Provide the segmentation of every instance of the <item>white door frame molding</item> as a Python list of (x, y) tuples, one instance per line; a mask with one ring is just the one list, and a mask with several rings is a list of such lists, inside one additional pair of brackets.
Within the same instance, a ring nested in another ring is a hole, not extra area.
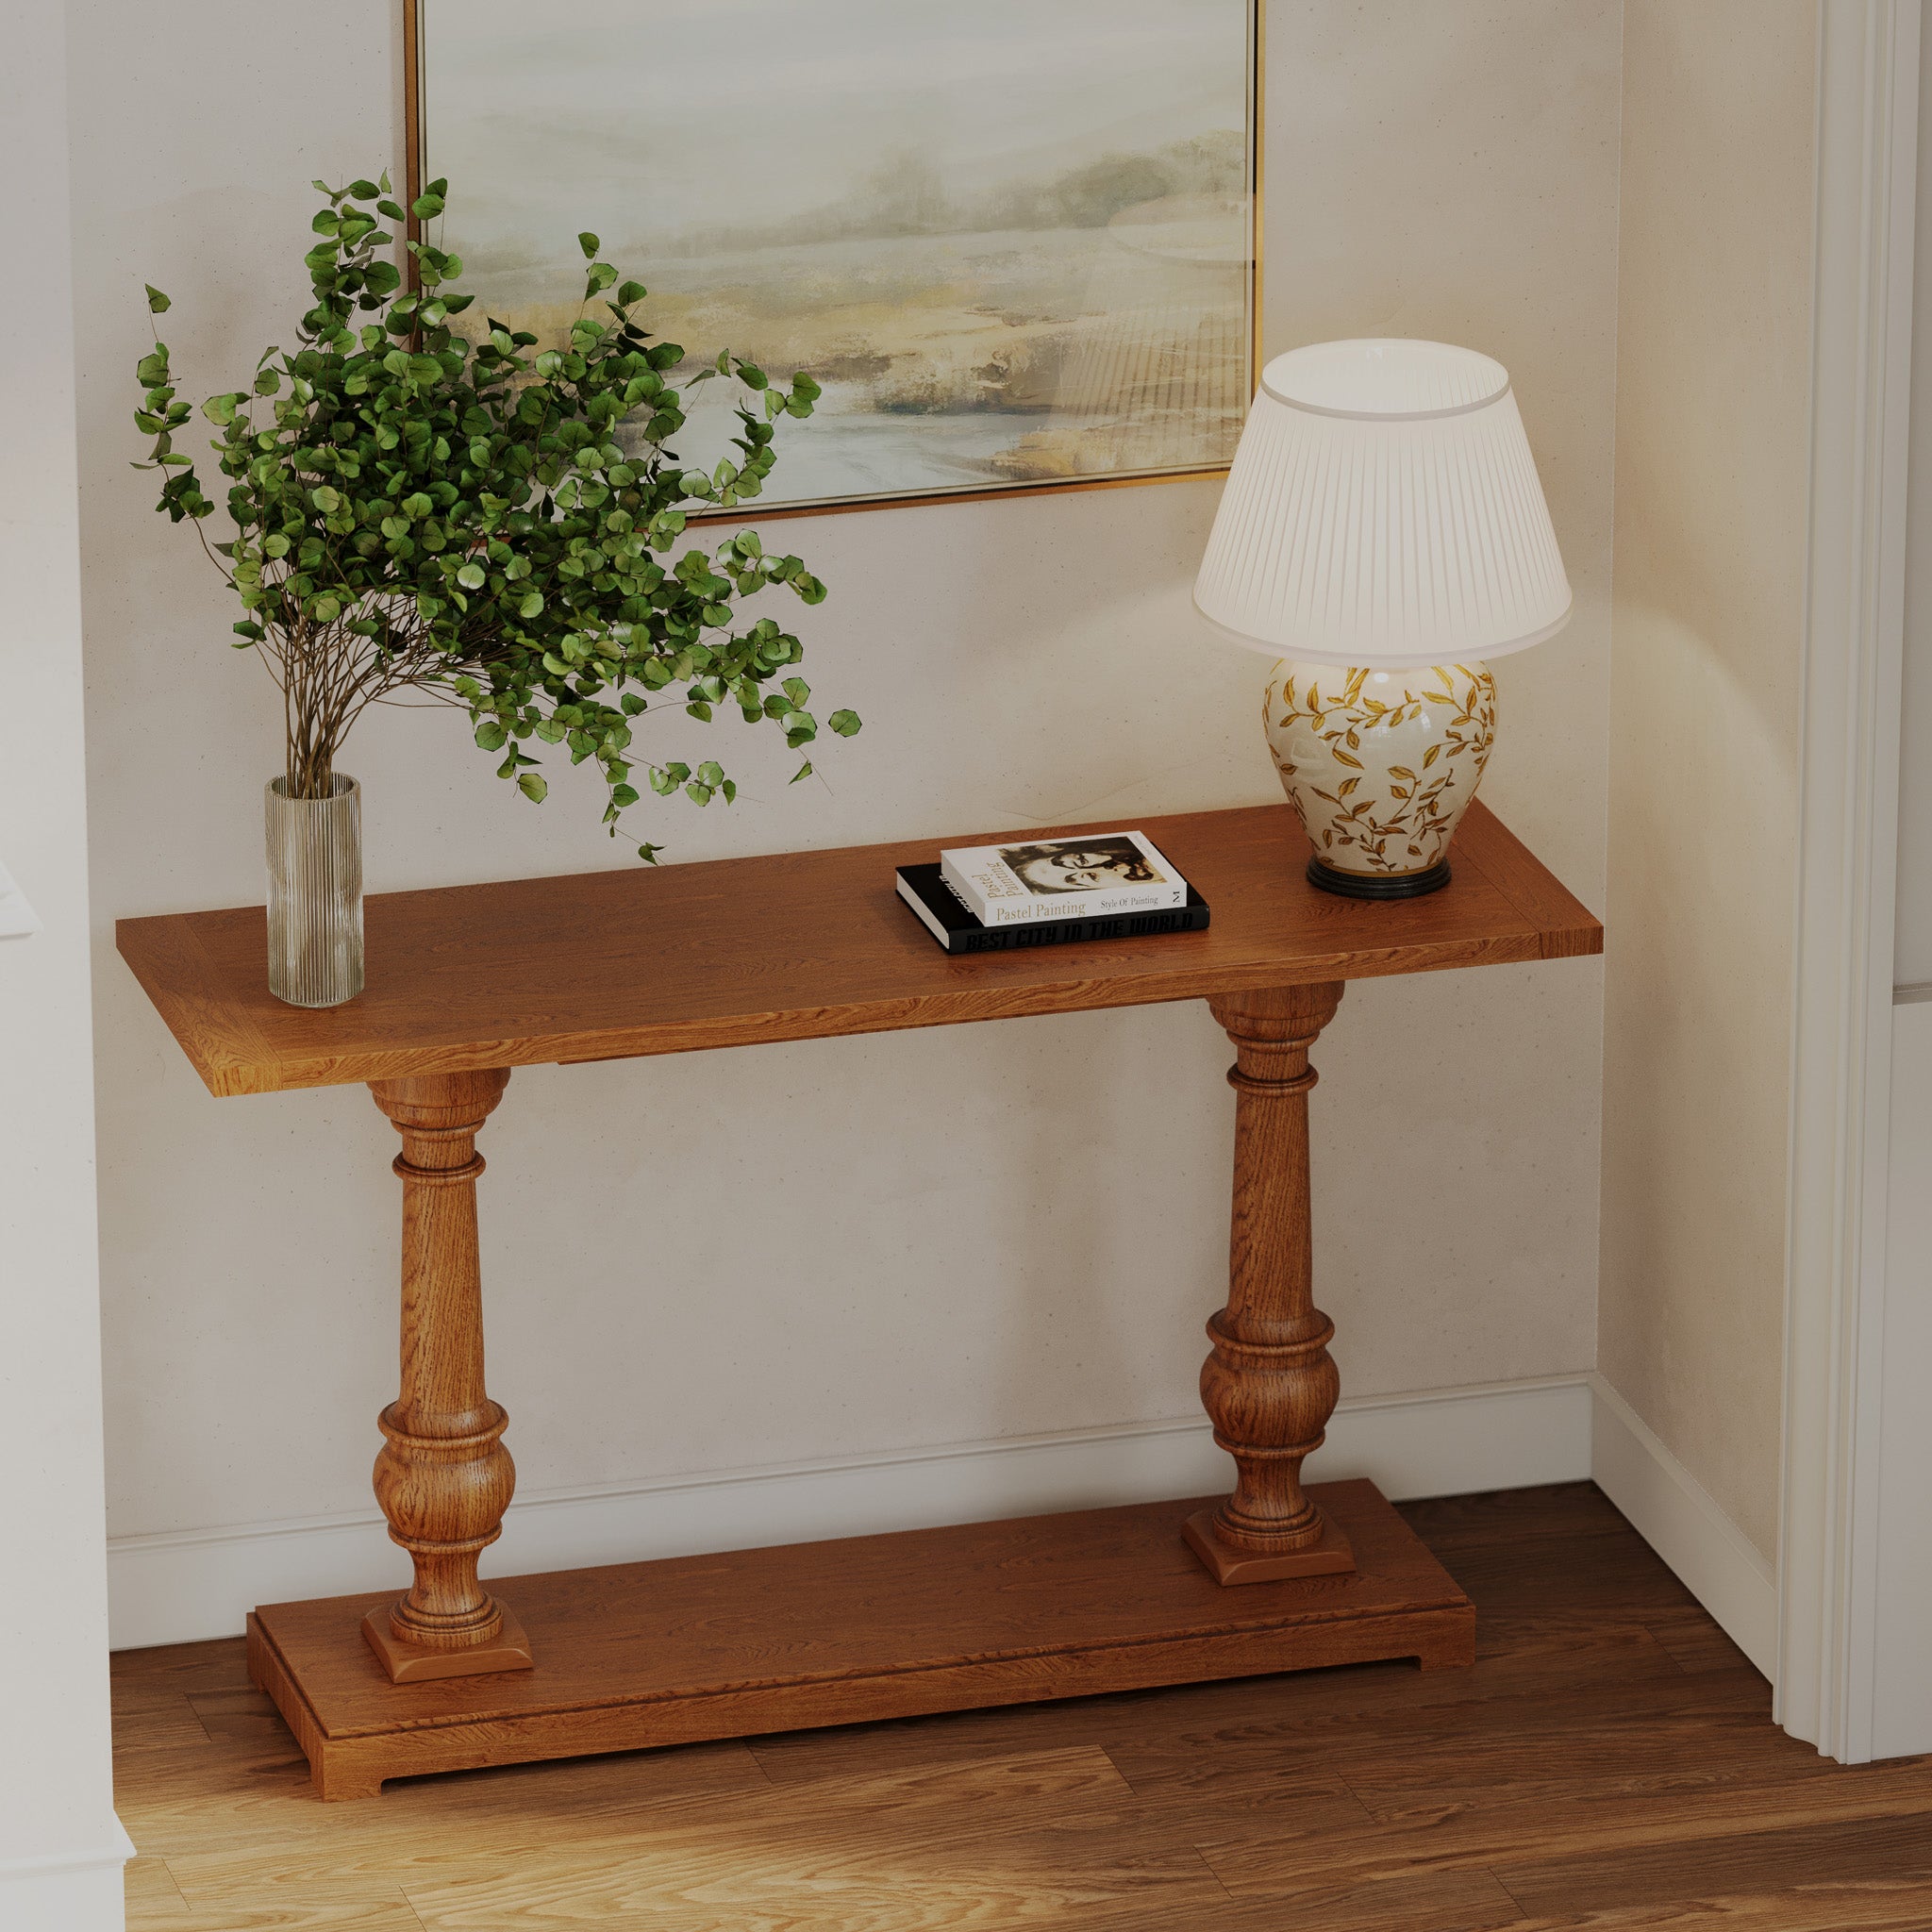
[(1873, 1757), (1877, 1682), (1878, 1516), (1894, 914), (1921, 21), (1921, 0), (1824, 0), (1820, 9), (1809, 522), (1800, 772), (1779, 1625), (1776, 1717), (1793, 1734), (1845, 1762)]
[(35, 184), (0, 206), (0, 252), (35, 267), (35, 302), (0, 304), (0, 567), (10, 591), (0, 616), (0, 662), (13, 686), (29, 675), (46, 698), (40, 717), (15, 712), (0, 729), (0, 830), (6, 864), (37, 917), (36, 931), (0, 939), (0, 1045), (8, 1104), (0, 1107), (0, 1463), (9, 1474), (0, 1491), (0, 1927), (118, 1932), (125, 1925), (122, 1864), (134, 1851), (113, 1817), (107, 1607), (85, 764), (69, 144), (99, 118), (68, 103), (68, 6), (49, 0), (8, 14), (7, 58), (0, 62), (0, 171)]

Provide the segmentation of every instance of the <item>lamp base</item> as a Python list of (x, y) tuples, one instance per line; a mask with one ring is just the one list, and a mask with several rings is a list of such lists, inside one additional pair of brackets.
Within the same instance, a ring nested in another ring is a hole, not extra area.
[(1285, 791), (1307, 833), (1314, 856), (1306, 876), (1318, 890), (1359, 900), (1407, 899), (1438, 891), (1450, 882), (1448, 850), (1457, 824), (1475, 792), (1494, 738), (1495, 692), (1491, 674), (1481, 663), (1394, 671), (1277, 662), (1266, 691), (1264, 719), (1270, 749)]
[(1324, 864), (1319, 858), (1310, 858), (1305, 874), (1308, 883), (1323, 891), (1341, 896), (1375, 900), (1399, 899), (1425, 895), (1449, 885), (1452, 875), (1449, 861), (1445, 858), (1422, 871), (1406, 874), (1391, 875), (1346, 873)]

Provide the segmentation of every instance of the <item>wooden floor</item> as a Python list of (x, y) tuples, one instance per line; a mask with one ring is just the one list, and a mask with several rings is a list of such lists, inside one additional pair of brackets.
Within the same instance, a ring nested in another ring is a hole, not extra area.
[(1379, 1665), (409, 1781), (369, 1802), (322, 1806), (275, 1712), (246, 1682), (240, 1640), (116, 1657), (117, 1807), (142, 1855), (128, 1868), (129, 1925), (182, 1932), (495, 1932), (495, 1928), (640, 1927), (644, 1932), (1478, 1932), (1478, 1928), (1662, 1927), (1674, 1932), (1925, 1932), (1932, 1927), (1932, 1758), (1850, 1769), (1832, 1765), (1771, 1724), (1768, 1687), (1593, 1488), (1578, 1485), (1406, 1506), (1409, 1519), (1479, 1607), (1479, 1660), (1472, 1673)]

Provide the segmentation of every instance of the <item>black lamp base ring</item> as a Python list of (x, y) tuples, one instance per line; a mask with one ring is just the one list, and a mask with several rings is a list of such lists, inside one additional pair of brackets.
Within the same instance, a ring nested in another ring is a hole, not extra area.
[(1446, 858), (1430, 867), (1414, 873), (1394, 875), (1348, 873), (1324, 865), (1320, 858), (1311, 857), (1305, 871), (1307, 881), (1318, 889), (1341, 896), (1380, 900), (1416, 897), (1435, 891), (1451, 883), (1451, 869)]

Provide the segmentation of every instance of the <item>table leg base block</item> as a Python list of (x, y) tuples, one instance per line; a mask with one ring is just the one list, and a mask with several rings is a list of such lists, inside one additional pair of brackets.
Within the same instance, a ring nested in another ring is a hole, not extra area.
[(437, 1650), (408, 1643), (394, 1636), (390, 1605), (372, 1609), (361, 1622), (362, 1635), (393, 1684), (449, 1677), (467, 1676), (534, 1668), (535, 1657), (522, 1624), (508, 1608), (499, 1604), (501, 1628), (491, 1642), (461, 1649)]
[(361, 1635), (361, 1620), (392, 1593), (262, 1606), (248, 1619), (250, 1673), (286, 1717), (324, 1799), (369, 1796), (388, 1778), (1393, 1658), (1414, 1658), (1425, 1669), (1465, 1665), (1474, 1659), (1474, 1611), (1461, 1591), (1370, 1482), (1315, 1485), (1309, 1492), (1355, 1549), (1355, 1571), (1221, 1588), (1182, 1538), (1185, 1519), (1220, 1502), (1202, 1498), (503, 1579), (491, 1586), (516, 1603), (537, 1660), (533, 1669), (391, 1684)]
[(1223, 1543), (1214, 1531), (1215, 1510), (1204, 1509), (1187, 1518), (1181, 1528), (1185, 1541), (1218, 1584), (1226, 1586), (1351, 1573), (1357, 1567), (1347, 1537), (1331, 1522), (1324, 1520), (1323, 1533), (1316, 1542), (1295, 1551), (1277, 1554), (1260, 1554), (1240, 1550)]

